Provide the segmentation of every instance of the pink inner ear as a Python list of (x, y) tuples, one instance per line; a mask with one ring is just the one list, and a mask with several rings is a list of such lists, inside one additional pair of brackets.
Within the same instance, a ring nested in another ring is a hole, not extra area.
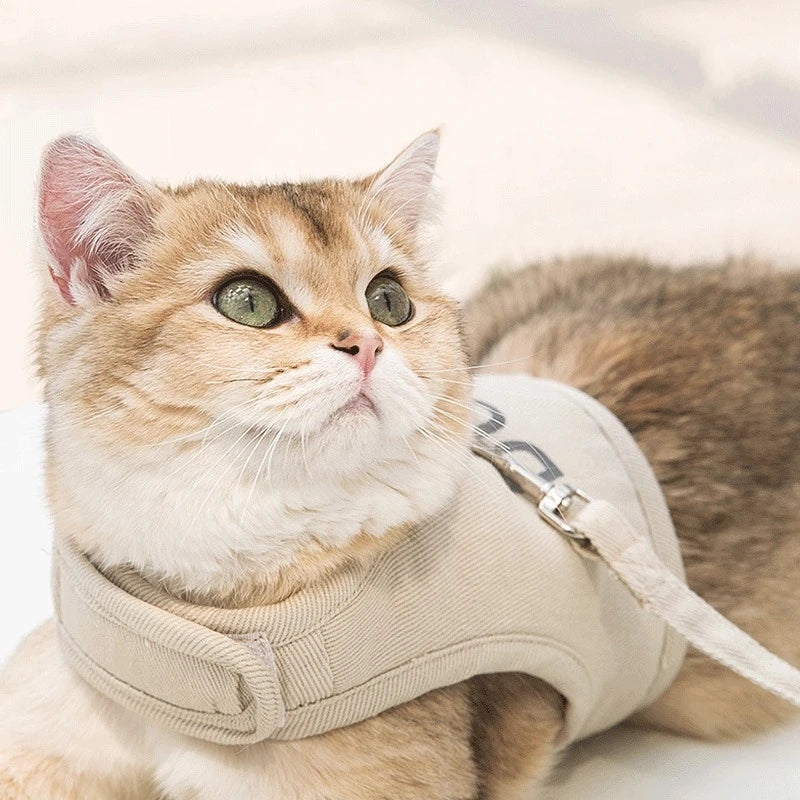
[(73, 297), (70, 289), (68, 280), (55, 272), (52, 266), (48, 266), (49, 273), (52, 279), (64, 300), (70, 305), (75, 305), (75, 301)]
[(71, 304), (75, 303), (70, 286), (73, 270), (79, 267), (80, 261), (86, 262), (88, 254), (78, 236), (78, 230), (89, 209), (86, 192), (81, 202), (81, 188), (77, 182), (85, 176), (79, 174), (70, 174), (66, 164), (51, 162), (45, 162), (41, 180), (39, 199), (39, 225), (50, 256), (48, 268), (55, 283), (65, 300)]
[(147, 191), (118, 161), (81, 137), (69, 136), (57, 140), (48, 148), (43, 160), (38, 200), (39, 226), (49, 255), (48, 266), (55, 284), (67, 303), (76, 304), (75, 290), (79, 285), (100, 297), (108, 297), (106, 281), (110, 274), (121, 271), (129, 262), (133, 244), (147, 229)]

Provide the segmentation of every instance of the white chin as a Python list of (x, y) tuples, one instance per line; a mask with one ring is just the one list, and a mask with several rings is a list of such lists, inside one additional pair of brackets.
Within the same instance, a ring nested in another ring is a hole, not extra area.
[(322, 426), (315, 436), (321, 448), (342, 454), (377, 447), (385, 437), (384, 425), (370, 402), (357, 401), (353, 404), (339, 410)]

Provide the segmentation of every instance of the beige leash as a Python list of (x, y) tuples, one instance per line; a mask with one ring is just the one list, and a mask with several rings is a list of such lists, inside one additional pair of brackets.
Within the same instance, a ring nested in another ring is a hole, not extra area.
[(581, 491), (559, 481), (545, 482), (515, 461), (509, 452), (476, 442), (472, 451), (489, 461), (512, 483), (535, 502), (541, 516), (560, 533), (570, 539), (582, 556), (601, 559), (642, 605), (663, 620), (695, 647), (752, 682), (800, 707), (800, 671), (765, 648), (709, 605), (666, 567), (644, 537), (636, 532), (614, 506), (605, 501), (591, 498)]

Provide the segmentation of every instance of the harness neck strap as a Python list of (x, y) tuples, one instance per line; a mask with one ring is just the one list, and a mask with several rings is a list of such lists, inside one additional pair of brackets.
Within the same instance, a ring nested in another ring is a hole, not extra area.
[[(285, 710), (268, 642), (265, 649), (258, 641), (243, 642), (138, 599), (104, 577), (91, 562), (70, 543), (56, 537), (53, 555), (53, 596), (63, 654), (77, 672), (106, 695), (126, 707), (189, 736), (223, 744), (240, 745), (262, 740), (284, 724)], [(186, 686), (185, 675), (191, 675), (193, 686)]]

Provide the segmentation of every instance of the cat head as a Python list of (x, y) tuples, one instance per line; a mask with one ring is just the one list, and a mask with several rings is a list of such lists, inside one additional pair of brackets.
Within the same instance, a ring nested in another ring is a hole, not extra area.
[(168, 190), (143, 181), (98, 146), (74, 135), (58, 139), (44, 153), (38, 215), (47, 280), (42, 317), (40, 359), (48, 404), (48, 476), (56, 524), (102, 562), (131, 564), (159, 575), (176, 575), (188, 585), (248, 566), (285, 563), (311, 542), (343, 547), (357, 534), (377, 536), (434, 511), (450, 494), (466, 450), (469, 387), (456, 305), (437, 290), (429, 271), (433, 175), (439, 140), (435, 132), (422, 135), (385, 168), (366, 179), (247, 186), (205, 180)]

